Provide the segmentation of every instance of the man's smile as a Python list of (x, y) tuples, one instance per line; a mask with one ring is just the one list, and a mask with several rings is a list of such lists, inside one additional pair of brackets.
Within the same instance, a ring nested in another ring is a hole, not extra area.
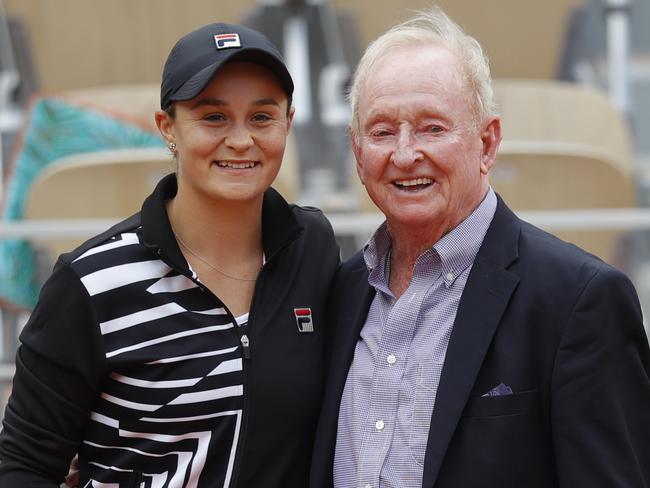
[(398, 189), (406, 191), (415, 191), (420, 190), (426, 188), (432, 184), (434, 180), (427, 178), (417, 178), (413, 179), (393, 181), (393, 185), (397, 187)]

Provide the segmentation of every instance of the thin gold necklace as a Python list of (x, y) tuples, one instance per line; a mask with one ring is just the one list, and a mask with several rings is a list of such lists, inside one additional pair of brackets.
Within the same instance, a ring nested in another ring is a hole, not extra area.
[(175, 233), (174, 234), (177, 240), (185, 249), (195, 257), (215, 271), (224, 276), (230, 279), (239, 281), (248, 282), (253, 282), (257, 280), (257, 276), (254, 278), (242, 278), (234, 276), (227, 273), (216, 267), (194, 251)]

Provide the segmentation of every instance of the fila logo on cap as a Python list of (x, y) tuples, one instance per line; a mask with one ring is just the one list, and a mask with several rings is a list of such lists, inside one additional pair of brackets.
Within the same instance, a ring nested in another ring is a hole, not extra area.
[(215, 35), (214, 37), (217, 49), (225, 49), (230, 48), (241, 47), (241, 44), (239, 36), (237, 33), (231, 33), (229, 34), (225, 34)]
[(307, 307), (301, 308), (294, 308), (294, 313), (296, 320), (299, 332), (304, 333), (310, 332), (314, 332), (314, 327), (313, 325), (311, 308)]

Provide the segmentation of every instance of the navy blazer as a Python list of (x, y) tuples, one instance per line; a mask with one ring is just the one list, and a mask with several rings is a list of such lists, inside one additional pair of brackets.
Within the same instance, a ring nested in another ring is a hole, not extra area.
[[(460, 301), (441, 376), (431, 421), (424, 464), (424, 488), (512, 487), (650, 487), (650, 352), (636, 292), (627, 276), (584, 251), (518, 219), (499, 198), (494, 217), (471, 270)], [(356, 344), (374, 294), (360, 251), (344, 264), (338, 274), (331, 301), (329, 377), (317, 433), (311, 472), (311, 488), (331, 488), (340, 399)], [(502, 382), (514, 391), (506, 396), (482, 396)]]

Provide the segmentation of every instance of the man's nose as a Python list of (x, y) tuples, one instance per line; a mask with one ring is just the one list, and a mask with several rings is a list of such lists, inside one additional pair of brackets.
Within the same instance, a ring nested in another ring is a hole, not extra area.
[(225, 141), (226, 145), (231, 148), (239, 152), (244, 151), (251, 147), (253, 144), (253, 139), (251, 134), (247, 127), (246, 128), (243, 124), (239, 124), (232, 127), (232, 130), (228, 134)]
[(415, 137), (411, 130), (406, 128), (404, 128), (399, 131), (392, 157), (392, 161), (394, 165), (401, 169), (405, 169), (419, 161), (421, 158), (421, 154), (417, 147), (417, 142)]

